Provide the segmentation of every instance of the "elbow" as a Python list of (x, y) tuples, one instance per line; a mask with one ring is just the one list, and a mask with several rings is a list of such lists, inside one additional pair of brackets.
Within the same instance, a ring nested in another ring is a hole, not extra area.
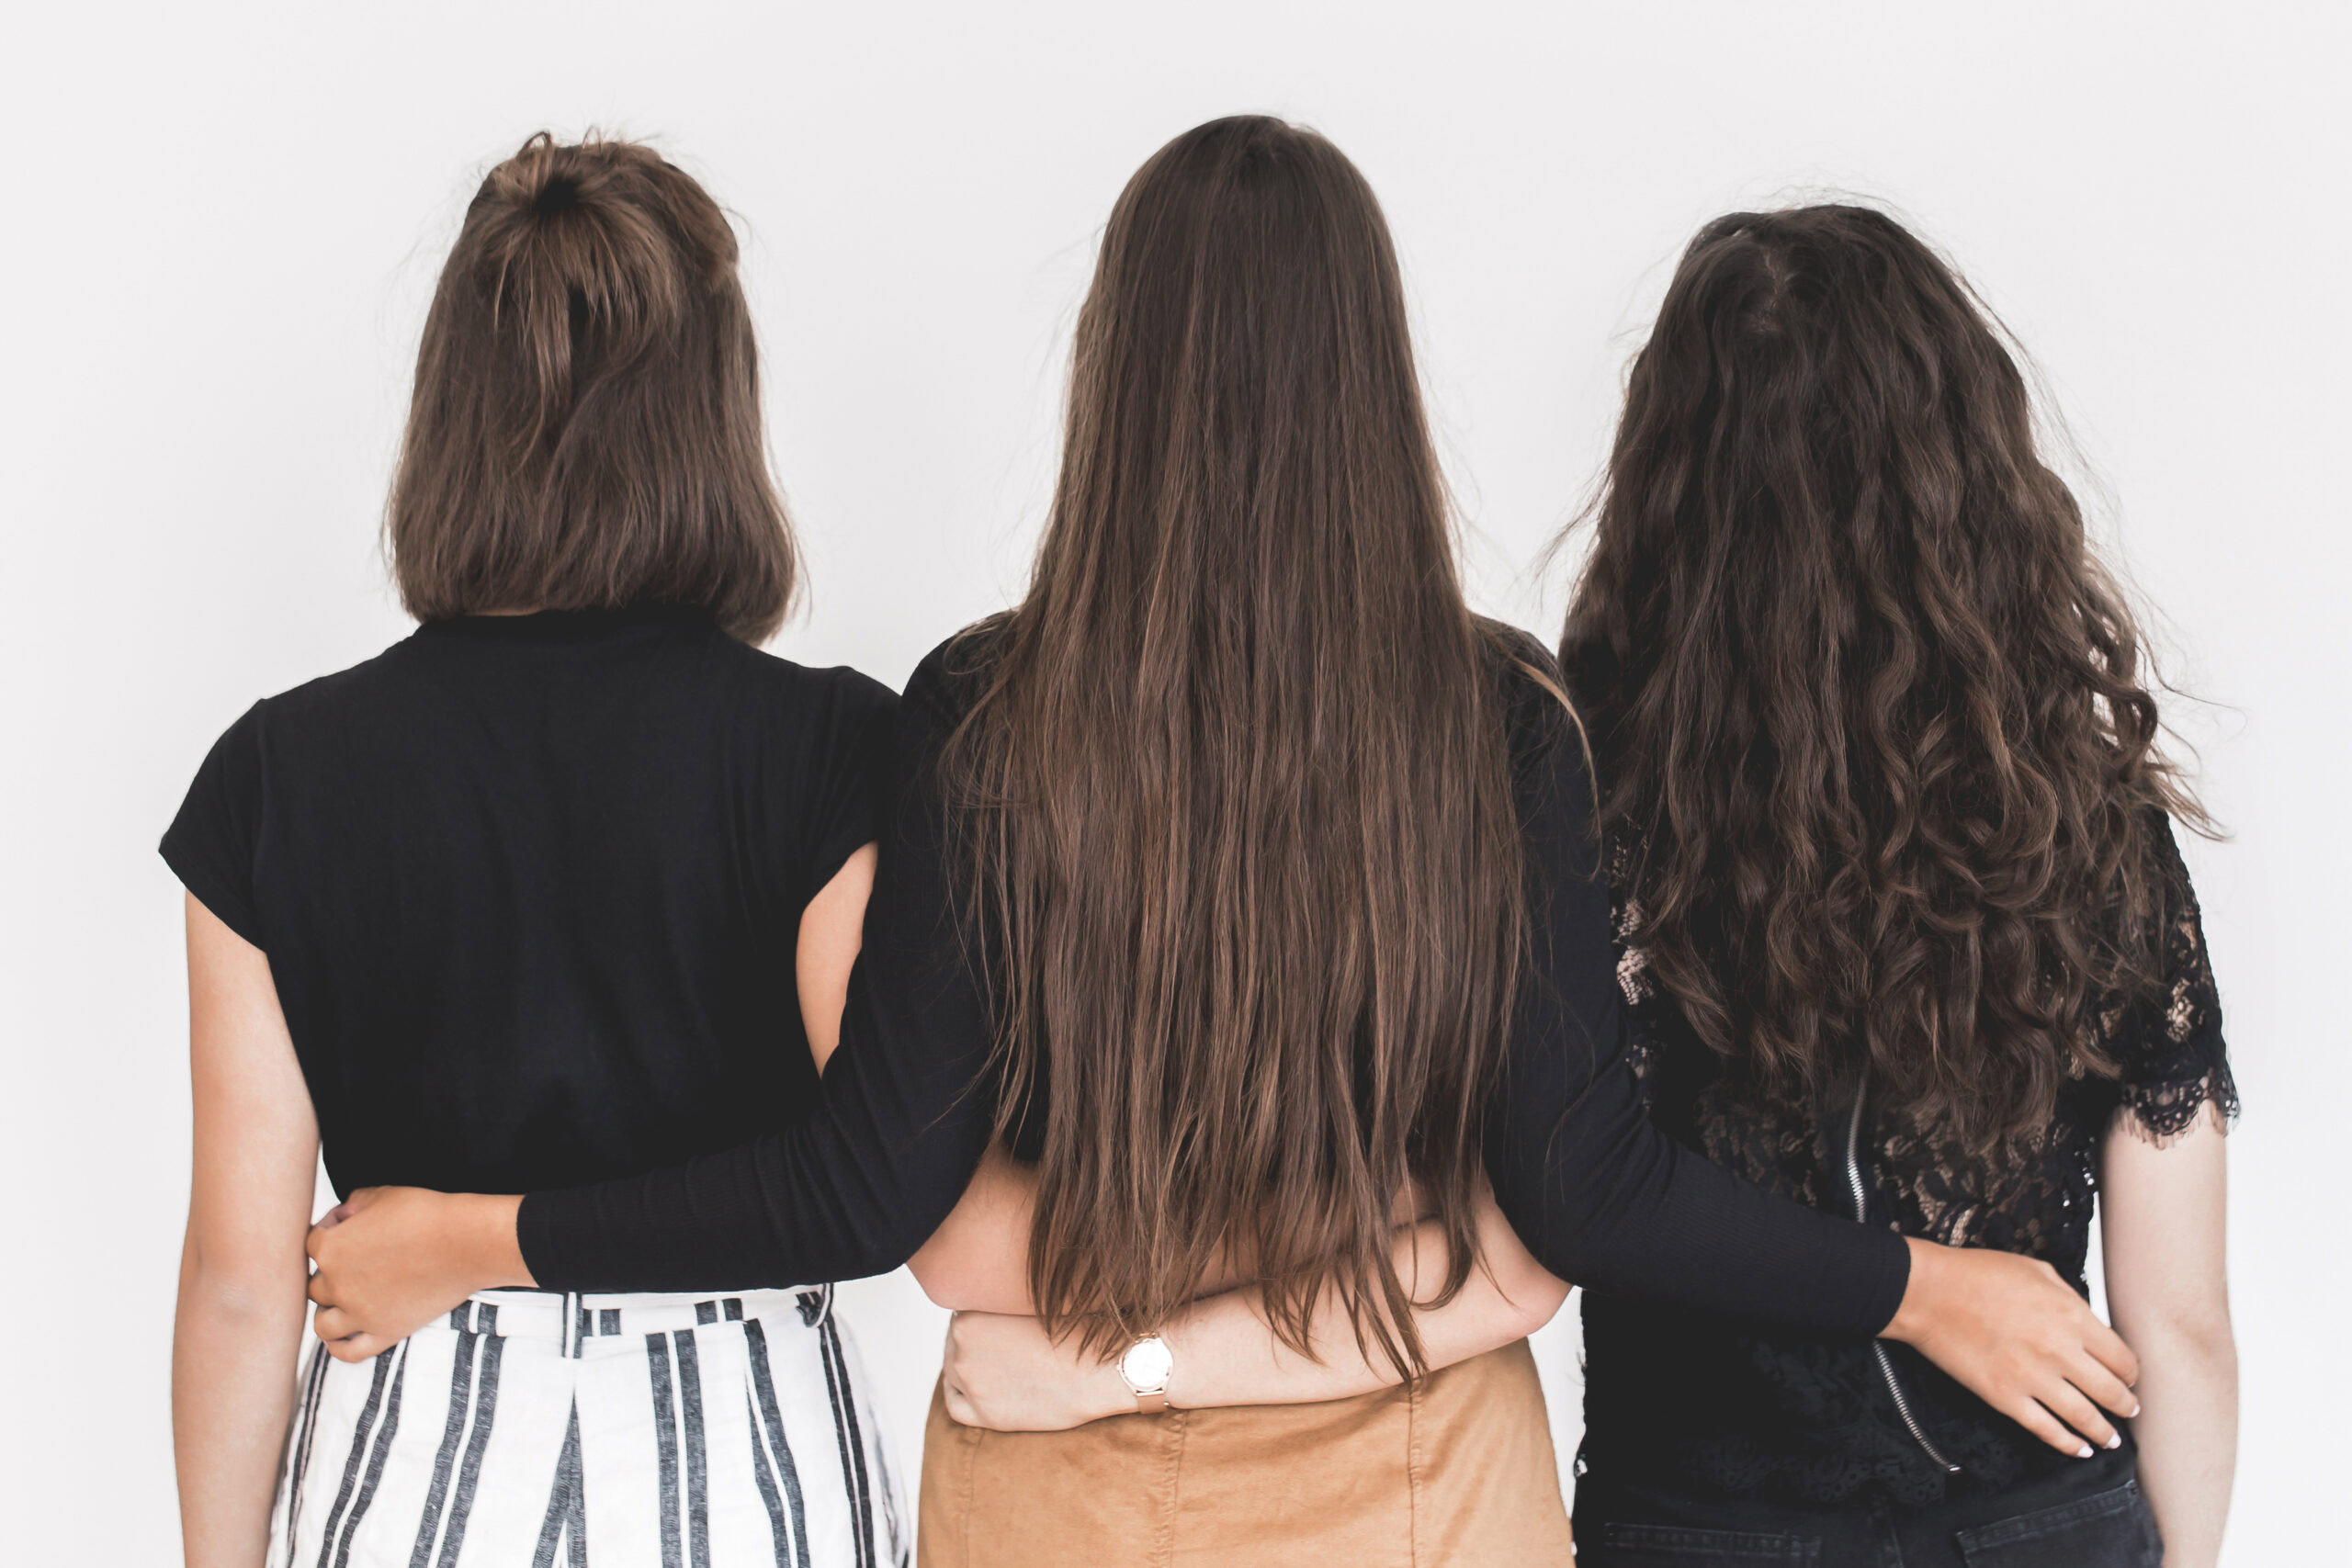
[(1517, 1338), (1530, 1337), (1548, 1325), (1559, 1313), (1570, 1292), (1571, 1285), (1538, 1267), (1521, 1271), (1521, 1277), (1498, 1281), (1514, 1316)]
[(966, 1255), (967, 1250), (951, 1243), (927, 1243), (908, 1260), (907, 1266), (928, 1299), (938, 1306), (950, 1311), (1005, 1311), (1001, 1301), (992, 1300), (983, 1261)]
[(906, 1266), (928, 1299), (935, 1305), (953, 1311), (961, 1308), (959, 1297), (965, 1284), (965, 1276), (951, 1250), (933, 1243), (925, 1244), (908, 1259)]
[(1500, 1302), (1498, 1324), (1513, 1339), (1529, 1337), (1547, 1325), (1557, 1315), (1572, 1287), (1521, 1247), (1498, 1245), (1496, 1237), (1487, 1237), (1475, 1269), (1483, 1271)]
[(282, 1259), (209, 1258), (192, 1249), (183, 1269), (180, 1284), (180, 1303), (183, 1312), (196, 1312), (223, 1322), (261, 1324), (300, 1314), (307, 1304), (307, 1269)]
[(1023, 1315), (1034, 1314), (1025, 1271), (1018, 1261), (1000, 1256), (978, 1236), (960, 1234), (951, 1225), (933, 1235), (907, 1263), (928, 1299), (944, 1309)]
[(2131, 1280), (2109, 1274), (2110, 1308), (2115, 1327), (2146, 1368), (2159, 1366), (2192, 1370), (2199, 1376), (2234, 1375), (2237, 1353), (2227, 1290), (2220, 1280), (2200, 1280), (2196, 1288), (2143, 1292), (2130, 1289)]
[(903, 1263), (933, 1304), (953, 1311), (965, 1309), (969, 1303), (974, 1271), (970, 1247), (962, 1244), (952, 1216), (924, 1235), (912, 1238)]
[(2150, 1321), (2133, 1324), (2127, 1337), (2144, 1361), (2155, 1359), (2214, 1369), (2234, 1369), (2237, 1357), (2233, 1328), (2226, 1303), (2217, 1303), (2205, 1308), (2167, 1313)]
[(1562, 1254), (1572, 1249), (1551, 1247), (1541, 1257), (1524, 1242), (1527, 1235), (1544, 1236), (1540, 1227), (1518, 1228), (1513, 1216), (1497, 1207), (1483, 1221), (1476, 1268), (1483, 1269), (1522, 1327), (1521, 1336), (1531, 1335), (1547, 1325), (1557, 1314), (1572, 1291), (1571, 1279), (1581, 1277), (1581, 1271), (1571, 1268)]
[(951, 1312), (972, 1310), (972, 1293), (963, 1277), (954, 1270), (935, 1264), (927, 1266), (919, 1258), (910, 1261), (909, 1268), (927, 1299), (934, 1305)]
[(923, 1241), (920, 1235), (894, 1235), (873, 1238), (865, 1247), (839, 1260), (835, 1280), (875, 1278), (888, 1274), (903, 1267), (914, 1271), (920, 1280), (922, 1272), (922, 1251)]

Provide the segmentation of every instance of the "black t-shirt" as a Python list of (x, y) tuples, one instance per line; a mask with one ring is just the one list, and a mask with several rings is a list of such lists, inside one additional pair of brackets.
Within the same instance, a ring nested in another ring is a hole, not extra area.
[(894, 697), (851, 670), (806, 670), (734, 641), (698, 612), (651, 608), (436, 621), (370, 661), (254, 705), (214, 746), (161, 847), (186, 886), (228, 926), (265, 951), (320, 1122), (326, 1163), (338, 1192), (382, 1182), (497, 1192), (628, 1176), (745, 1139), (814, 1103), (818, 1085), (797, 1002), (795, 949), (801, 909), (858, 846), (875, 838), (877, 763), (888, 753)]
[[(643, 1177), (526, 1195), (517, 1224), (525, 1258), (542, 1287), (579, 1290), (691, 1290), (759, 1287), (873, 1275), (905, 1262), (955, 1205), (989, 1141), (996, 1089), (990, 1078), (990, 1009), (967, 956), (978, 943), (958, 926), (935, 763), (941, 743), (970, 706), (992, 633), (984, 629), (935, 649), (911, 678), (899, 710), (894, 803), (885, 815), (880, 865), (836, 1054), (828, 1066), (817, 1113), (739, 1146)], [(1857, 1335), (1873, 1334), (1890, 1320), (1907, 1283), (1908, 1252), (1898, 1235), (1833, 1217), (1746, 1183), (1663, 1134), (1645, 1114), (1613, 970), (1608, 886), (1600, 873), (1589, 774), (1566, 711), (1534, 675), (1553, 662), (1533, 640), (1515, 636), (1511, 658), (1497, 660), (1508, 691), (1509, 737), (1531, 875), (1534, 974), (1521, 992), (1500, 1092), (1489, 1111), (1486, 1164), (1500, 1207), (1532, 1252), (1559, 1277), (1599, 1289)]]

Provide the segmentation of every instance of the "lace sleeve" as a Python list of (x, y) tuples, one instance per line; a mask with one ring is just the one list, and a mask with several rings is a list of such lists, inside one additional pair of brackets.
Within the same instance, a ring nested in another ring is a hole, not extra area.
[(2187, 1132), (2211, 1100), (2227, 1123), (2235, 1122), (2240, 1107), (2224, 1042), (2222, 1013), (2197, 897), (2167, 819), (2156, 839), (2162, 872), (2170, 891), (2162, 950), (2163, 991), (2134, 1011), (2132, 1024), (2115, 1046), (2121, 1069), (2119, 1121), (2141, 1135), (2163, 1141)]

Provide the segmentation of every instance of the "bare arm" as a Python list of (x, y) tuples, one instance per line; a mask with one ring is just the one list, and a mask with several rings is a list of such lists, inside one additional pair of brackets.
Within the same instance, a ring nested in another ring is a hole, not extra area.
[(194, 1131), (193, 1180), (176, 1312), (173, 1360), (174, 1438), (186, 1557), (190, 1568), (258, 1568), (265, 1559), (277, 1467), (289, 1421), (305, 1303), (303, 1237), (311, 1214), (319, 1140), (314, 1114), (277, 998), (266, 958), (189, 896), (187, 900)]
[(2121, 1124), (2108, 1134), (2101, 1155), (2103, 1259), (2109, 1304), (2116, 1324), (2140, 1354), (2142, 1409), (2132, 1427), (2140, 1448), (2140, 1477), (2164, 1537), (2165, 1568), (2211, 1568), (2218, 1557), (2233, 1480), (2237, 1416), (2237, 1367), (2225, 1278), (2225, 1143), (2218, 1111), (2210, 1107), (2186, 1133), (2162, 1145)]
[[(933, 1303), (959, 1312), (1028, 1315), (1036, 1312), (1028, 1280), (1028, 1258), (1037, 1186), (1035, 1170), (992, 1144), (957, 1206), (908, 1264)], [(1239, 1260), (1221, 1251), (1197, 1287), (1202, 1297), (1232, 1291), (1255, 1278)], [(1398, 1197), (1391, 1213), (1396, 1225), (1408, 1226), (1423, 1216), (1419, 1194), (1409, 1186)], [(1442, 1260), (1432, 1278), (1442, 1278)], [(1523, 1253), (1514, 1234), (1510, 1245)]]
[(839, 1041), (842, 1014), (853, 969), (861, 948), (863, 920), (877, 863), (877, 845), (870, 842), (856, 850), (803, 910), (797, 946), (796, 980), (799, 1008), (817, 1069), (821, 1074)]
[(1036, 1173), (992, 1144), (961, 1199), (944, 1223), (909, 1261), (908, 1267), (933, 1303), (955, 1310), (1001, 1314), (1029, 1314), (1035, 1311), (1028, 1282), (1028, 1252), (1036, 1191)]
[[(1161, 1331), (1174, 1358), (1168, 1399), (1179, 1407), (1314, 1403), (1375, 1392), (1402, 1382), (1399, 1371), (1357, 1344), (1347, 1311), (1336, 1290), (1326, 1290), (1310, 1325), (1310, 1355), (1285, 1347), (1272, 1335), (1255, 1288), (1204, 1297)], [(1136, 1410), (1135, 1400), (1113, 1365), (1084, 1353), (1073, 1337), (1052, 1343), (1034, 1317), (965, 1312), (951, 1325), (944, 1379), (947, 1411), (960, 1423), (1002, 1430), (1055, 1430)], [(1529, 1254), (1489, 1196), (1482, 1201), (1477, 1222), (1481, 1262), (1453, 1301), (1414, 1314), (1427, 1360), (1434, 1371), (1524, 1338), (1556, 1314), (1569, 1290)], [(1432, 1294), (1445, 1275), (1449, 1255), (1442, 1229), (1425, 1222), (1398, 1228), (1393, 1259), (1410, 1295)]]

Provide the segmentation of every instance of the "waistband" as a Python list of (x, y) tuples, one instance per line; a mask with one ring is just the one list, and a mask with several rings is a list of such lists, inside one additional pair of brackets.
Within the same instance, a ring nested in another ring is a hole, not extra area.
[(532, 1338), (557, 1341), (561, 1354), (577, 1358), (588, 1339), (664, 1333), (731, 1322), (753, 1321), (816, 1330), (831, 1320), (833, 1287), (825, 1285), (723, 1295), (555, 1292), (523, 1290), (500, 1290), (479, 1292), (447, 1314), (445, 1326), (453, 1331), (510, 1338)]

